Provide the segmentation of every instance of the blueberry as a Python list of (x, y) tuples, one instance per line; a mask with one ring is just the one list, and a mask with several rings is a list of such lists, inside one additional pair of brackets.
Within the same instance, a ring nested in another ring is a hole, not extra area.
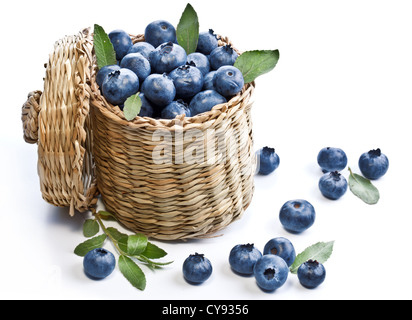
[(209, 55), (212, 51), (218, 47), (218, 39), (213, 30), (211, 28), (209, 31), (205, 32), (200, 32), (196, 51), (201, 53), (205, 55)]
[(204, 84), (202, 89), (203, 91), (208, 90), (212, 90), (216, 91), (216, 89), (214, 85), (214, 75), (215, 75), (217, 71), (210, 71), (204, 78)]
[(289, 273), (289, 269), (285, 261), (281, 258), (275, 255), (269, 254), (261, 257), (256, 263), (254, 267), (254, 274), (256, 281), (258, 285), (262, 290), (271, 292), (283, 286), (287, 279)]
[(118, 105), (122, 104), (131, 96), (137, 93), (139, 89), (139, 80), (136, 74), (132, 71), (128, 69), (122, 68), (121, 69), (111, 72), (106, 78), (102, 85), (102, 89), (103, 95), (107, 101), (114, 105)]
[(280, 162), (280, 157), (276, 154), (275, 149), (267, 147), (264, 147), (257, 152), (258, 159), (259, 169), (258, 173), (262, 175), (268, 175), (275, 171), (279, 166)]
[(172, 71), (168, 76), (173, 80), (176, 90), (176, 97), (184, 99), (191, 98), (201, 91), (203, 87), (204, 81), (203, 75), (200, 70), (196, 67), (188, 65), (184, 65), (177, 68)]
[(101, 88), (104, 81), (107, 75), (113, 71), (119, 70), (120, 68), (120, 66), (116, 65), (109, 65), (102, 67), (98, 72), (96, 76), (96, 82), (100, 88)]
[(245, 245), (236, 245), (231, 251), (229, 257), (229, 263), (232, 269), (237, 273), (244, 275), (252, 275), (254, 266), (258, 260), (262, 257), (262, 253), (254, 247), (254, 244), (247, 244)]
[(142, 54), (145, 58), (149, 60), (150, 53), (155, 50), (155, 47), (150, 44), (151, 43), (145, 42), (139, 42), (135, 44), (129, 49), (128, 54), (131, 53), (138, 53)]
[(319, 165), (324, 173), (329, 172), (338, 171), (342, 171), (346, 166), (348, 161), (347, 157), (345, 153), (342, 149), (336, 148), (328, 147), (324, 148), (319, 152), (317, 160)]
[(235, 67), (231, 66), (223, 66), (218, 69), (215, 75), (214, 80), (214, 84), (218, 93), (228, 98), (233, 96), (239, 93), (242, 89), (244, 85), (244, 80), (243, 75), (241, 71)]
[(287, 264), (289, 268), (293, 263), (294, 262), (296, 257), (296, 253), (293, 245), (290, 240), (287, 239), (282, 237), (272, 239), (265, 245), (263, 254), (265, 255), (270, 254), (276, 255), (285, 260), (286, 264)]
[(238, 57), (238, 55), (234, 49), (229, 45), (219, 47), (213, 50), (210, 55), (209, 57), (210, 63), (212, 70), (217, 70), (221, 67), (226, 65), (233, 66), (236, 61)]
[(122, 68), (126, 68), (132, 71), (138, 76), (140, 83), (144, 83), (143, 82), (151, 73), (151, 67), (149, 61), (140, 53), (128, 53), (122, 60), (120, 66)]
[(286, 230), (293, 233), (300, 233), (310, 228), (314, 224), (316, 215), (315, 210), (311, 203), (305, 200), (292, 200), (285, 203), (282, 207), (280, 211), (279, 218), (281, 223)]
[(362, 155), (359, 160), (359, 167), (362, 173), (367, 179), (372, 180), (376, 180), (380, 178), (386, 174), (389, 168), (389, 161), (386, 155), (383, 154), (380, 149), (375, 149), (377, 150), (372, 150), (363, 154)]
[(303, 287), (310, 289), (314, 289), (324, 282), (326, 275), (326, 271), (323, 265), (316, 261), (309, 260), (301, 265), (298, 270), (298, 278)]
[(161, 118), (164, 119), (174, 119), (176, 116), (185, 114), (186, 118), (191, 116), (190, 111), (187, 105), (184, 101), (180, 100), (178, 100), (172, 102), (161, 111)]
[(320, 178), (319, 183), (319, 188), (322, 194), (327, 198), (333, 200), (337, 200), (343, 196), (346, 193), (348, 186), (347, 180), (337, 171), (333, 172), (327, 173)]
[(207, 56), (201, 53), (195, 52), (196, 53), (192, 53), (187, 56), (187, 63), (190, 64), (194, 65), (196, 67), (202, 72), (203, 76), (204, 76), (210, 72), (210, 64), (209, 60)]
[(138, 116), (143, 117), (153, 117), (154, 111), (154, 109), (149, 100), (145, 97), (144, 93), (139, 93), (139, 96), (141, 100), (142, 104), (140, 112)]
[(172, 42), (176, 42), (176, 30), (174, 26), (170, 23), (166, 21), (162, 20), (158, 20), (151, 23), (146, 27), (144, 35), (145, 37), (145, 41), (151, 44), (155, 48), (162, 44), (170, 41)]
[(164, 107), (170, 104), (174, 99), (176, 95), (176, 90), (172, 79), (165, 74), (161, 75), (162, 74), (153, 74), (147, 77), (142, 86), (141, 90), (145, 95), (146, 98), (155, 105)]
[(183, 265), (183, 275), (186, 281), (191, 284), (200, 284), (204, 282), (209, 279), (211, 275), (213, 270), (211, 262), (201, 254), (195, 253), (194, 255), (190, 255), (185, 261)]
[(194, 96), (190, 103), (189, 107), (191, 111), (191, 116), (195, 116), (202, 113), (210, 111), (215, 106), (219, 104), (227, 103), (227, 102), (226, 98), (225, 98), (215, 91), (213, 90), (205, 90), (207, 91), (203, 91), (199, 92), (196, 96)]
[(112, 42), (114, 49), (116, 53), (116, 58), (118, 61), (122, 60), (125, 55), (126, 55), (133, 44), (131, 39), (130, 37), (125, 31), (121, 30), (115, 30), (111, 32), (110, 32), (108, 36), (109, 36), (111, 42)]
[(93, 279), (98, 280), (103, 279), (109, 276), (113, 271), (115, 267), (116, 263), (114, 255), (110, 252), (102, 248), (98, 248), (88, 252), (84, 258), (83, 262), (84, 270), (87, 276)]
[(153, 51), (151, 53), (149, 58), (152, 69), (152, 72), (159, 73), (168, 73), (180, 66), (185, 65), (187, 60), (187, 56), (186, 52), (182, 47), (177, 44), (171, 42), (167, 42), (159, 46)]

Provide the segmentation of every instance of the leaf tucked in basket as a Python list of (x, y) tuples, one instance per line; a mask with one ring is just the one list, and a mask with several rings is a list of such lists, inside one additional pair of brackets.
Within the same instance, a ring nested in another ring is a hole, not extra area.
[(193, 7), (188, 3), (182, 15), (176, 30), (177, 39), (180, 46), (181, 46), (185, 49), (187, 54), (190, 54), (196, 52), (199, 36), (199, 22), (197, 14)]
[(139, 115), (142, 106), (142, 102), (138, 92), (137, 93), (127, 99), (124, 105), (124, 110), (123, 108), (125, 118), (129, 121), (131, 121)]
[(242, 73), (244, 78), (245, 83), (249, 83), (254, 81), (258, 77), (273, 70), (275, 67), (279, 59), (279, 50), (257, 50), (253, 51), (249, 51), (245, 52), (237, 58), (234, 66), (239, 69)]
[(109, 37), (103, 28), (95, 23), (94, 28), (94, 33), (93, 38), (94, 46), (97, 62), (98, 68), (100, 69), (108, 65), (117, 65), (116, 54), (113, 45), (111, 42)]

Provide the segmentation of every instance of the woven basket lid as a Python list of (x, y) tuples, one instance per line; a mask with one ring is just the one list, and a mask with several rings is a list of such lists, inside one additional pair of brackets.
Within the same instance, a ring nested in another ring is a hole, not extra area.
[(90, 87), (90, 80), (93, 46), (91, 29), (87, 28), (75, 36), (67, 36), (55, 43), (54, 51), (50, 55), (46, 70), (43, 92), (37, 91), (29, 93), (28, 99), (22, 109), (22, 118), (25, 142), (38, 145), (38, 167), (42, 196), (47, 202), (60, 207), (70, 207), (70, 214), (74, 216), (75, 210), (84, 212), (97, 203), (97, 185), (95, 177), (95, 167), (92, 154), (92, 132), (89, 114), (91, 92)]

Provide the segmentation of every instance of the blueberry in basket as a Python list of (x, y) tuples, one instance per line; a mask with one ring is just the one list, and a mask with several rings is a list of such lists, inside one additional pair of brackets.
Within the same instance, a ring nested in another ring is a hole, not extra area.
[(102, 91), (104, 96), (111, 104), (116, 105), (120, 105), (124, 103), (129, 97), (137, 93), (139, 89), (139, 80), (136, 74), (132, 71), (128, 69), (122, 68), (108, 74), (104, 81), (102, 85)]
[(187, 56), (187, 63), (196, 67), (202, 72), (203, 76), (204, 76), (210, 72), (210, 64), (209, 60), (207, 56), (201, 53), (197, 52), (193, 53), (192, 53)]
[(172, 79), (176, 89), (176, 97), (183, 99), (191, 98), (201, 91), (203, 87), (204, 82), (204, 78), (202, 73), (197, 67), (187, 64), (174, 69), (168, 76)]
[(231, 66), (221, 66), (217, 71), (214, 77), (214, 85), (217, 91), (222, 95), (228, 98), (234, 96), (240, 92), (245, 84), (244, 81), (243, 75), (241, 71), (235, 67)]
[(128, 53), (129, 50), (132, 45), (132, 41), (129, 35), (123, 30), (117, 29), (119, 30), (113, 30), (113, 31), (109, 33), (109, 37), (112, 44), (116, 53), (116, 58), (118, 61), (122, 60), (124, 56)]
[(132, 71), (138, 76), (139, 80), (140, 83), (144, 83), (143, 82), (151, 73), (151, 66), (149, 61), (140, 53), (129, 53), (121, 60), (120, 67), (122, 68), (126, 68)]
[(190, 111), (187, 104), (182, 100), (178, 100), (172, 102), (161, 111), (161, 118), (164, 119), (173, 119), (177, 116), (182, 115), (184, 114), (186, 117), (190, 117), (191, 115)]
[(224, 45), (226, 46), (218, 47), (212, 51), (209, 57), (210, 63), (212, 70), (218, 70), (220, 67), (228, 65), (233, 66), (237, 60), (238, 56), (237, 52), (233, 49), (231, 45)]
[(174, 85), (173, 80), (165, 74), (151, 74), (144, 82), (141, 89), (147, 99), (154, 104), (160, 107), (164, 107), (168, 105), (175, 99), (176, 93), (176, 89)]
[(180, 66), (185, 65), (187, 60), (187, 54), (183, 47), (179, 45), (172, 42), (164, 43), (151, 52), (149, 57), (150, 61), (151, 67), (154, 73), (166, 73), (170, 72), (176, 68)]
[(167, 42), (176, 42), (176, 30), (174, 26), (170, 22), (163, 20), (158, 20), (151, 23), (146, 27), (144, 35), (146, 42), (150, 43), (153, 47), (157, 48), (160, 45)]
[(189, 106), (192, 116), (195, 116), (202, 113), (206, 112), (211, 111), (214, 106), (225, 103), (227, 102), (226, 98), (221, 95), (217, 92), (213, 90), (207, 90), (198, 93), (191, 101)]
[(109, 65), (105, 66), (99, 70), (96, 76), (96, 82), (100, 88), (101, 88), (104, 81), (108, 75), (108, 74), (112, 72), (120, 69), (120, 66), (118, 65)]
[(142, 54), (145, 58), (149, 60), (150, 53), (155, 50), (155, 47), (149, 43), (147, 42), (139, 42), (135, 44), (129, 49), (128, 54), (133, 53), (138, 53)]
[(210, 55), (211, 52), (218, 47), (218, 38), (217, 36), (211, 28), (209, 31), (201, 32), (199, 35), (199, 37), (196, 51), (201, 53), (205, 55)]
[(210, 71), (205, 77), (204, 75), (204, 80), (203, 91), (208, 90), (212, 90), (217, 91), (215, 86), (214, 83), (214, 77), (217, 71)]

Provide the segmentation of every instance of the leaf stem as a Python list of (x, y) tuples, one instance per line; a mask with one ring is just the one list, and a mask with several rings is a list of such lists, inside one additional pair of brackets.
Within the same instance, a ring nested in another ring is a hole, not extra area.
[(99, 218), (98, 214), (95, 214), (95, 218), (97, 222), (98, 222), (102, 229), (105, 234), (109, 237), (113, 244), (116, 249), (120, 255), (126, 255), (128, 254), (123, 251), (122, 251), (118, 245), (117, 241), (111, 236), (110, 232), (108, 232), (108, 231), (100, 217)]

